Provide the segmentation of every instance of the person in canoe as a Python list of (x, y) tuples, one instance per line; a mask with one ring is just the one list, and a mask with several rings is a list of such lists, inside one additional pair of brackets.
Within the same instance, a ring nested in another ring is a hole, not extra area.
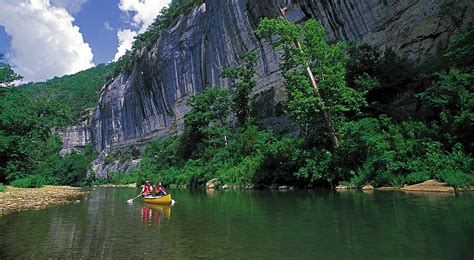
[(149, 181), (146, 181), (146, 182), (143, 187), (139, 195), (140, 196), (146, 196), (151, 194), (153, 190), (153, 188)]
[(164, 188), (164, 187), (161, 182), (158, 182), (155, 187), (155, 190), (156, 196), (161, 197), (161, 196), (165, 196), (167, 194)]

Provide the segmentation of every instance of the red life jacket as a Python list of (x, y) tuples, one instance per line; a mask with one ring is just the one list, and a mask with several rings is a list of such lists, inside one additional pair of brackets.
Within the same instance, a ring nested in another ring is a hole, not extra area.
[(160, 185), (156, 185), (155, 188), (155, 192), (158, 193), (161, 191), (164, 193), (166, 193), (164, 187), (165, 186)]
[(151, 185), (149, 184), (145, 184), (143, 188), (143, 192), (141, 193), (151, 193), (153, 189)]

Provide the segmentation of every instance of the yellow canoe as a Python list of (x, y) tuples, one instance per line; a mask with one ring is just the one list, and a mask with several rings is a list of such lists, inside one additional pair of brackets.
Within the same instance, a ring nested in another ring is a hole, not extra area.
[(144, 197), (144, 202), (146, 203), (155, 204), (166, 205), (170, 205), (172, 201), (170, 193), (166, 195), (161, 197), (157, 197), (151, 196)]

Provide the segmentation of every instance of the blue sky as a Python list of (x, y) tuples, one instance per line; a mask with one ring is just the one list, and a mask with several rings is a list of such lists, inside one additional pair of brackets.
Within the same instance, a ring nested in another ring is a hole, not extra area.
[(10, 45), (9, 42), (11, 38), (10, 37), (7, 33), (6, 35), (5, 28), (2, 26), (0, 26), (0, 52), (5, 53), (10, 49)]
[[(76, 20), (72, 23), (79, 27), (84, 39), (91, 47), (93, 54), (93, 62), (95, 65), (112, 61), (117, 50), (118, 45), (117, 30), (119, 28), (133, 28), (134, 26), (127, 22), (128, 19), (126, 14), (119, 9), (118, 4), (118, 0), (89, 0), (83, 4), (80, 10), (77, 14), (71, 14)], [(0, 24), (0, 52), (7, 53), (11, 50), (11, 38), (5, 31), (5, 27)], [(105, 23), (109, 24), (112, 28), (106, 29)]]
[[(119, 10), (117, 0), (90, 0), (83, 5), (81, 11), (75, 16), (74, 24), (78, 26), (85, 40), (90, 46), (94, 55), (93, 62), (94, 64), (107, 63), (113, 59), (117, 49), (118, 43), (116, 32), (117, 28), (128, 28), (132, 27), (121, 18), (125, 15)], [(107, 30), (104, 23), (108, 23), (114, 30)]]
[(161, 9), (169, 4), (170, 0), (0, 0), (0, 52), (5, 53), (7, 63), (11, 64), (17, 72), (24, 76), (24, 81), (42, 81), (57, 76), (72, 74), (98, 64), (105, 63), (115, 60), (131, 47), (134, 36), (144, 31), (157, 15)]

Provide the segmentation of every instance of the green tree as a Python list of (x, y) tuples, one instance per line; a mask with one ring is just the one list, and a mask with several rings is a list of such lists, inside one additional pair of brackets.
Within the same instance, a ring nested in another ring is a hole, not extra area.
[(186, 130), (192, 141), (190, 142), (199, 143), (203, 141), (209, 145), (217, 146), (223, 143), (226, 143), (229, 132), (228, 118), (231, 112), (231, 97), (226, 89), (215, 87), (210, 87), (205, 89), (201, 92), (189, 98), (187, 104), (191, 107), (191, 111), (185, 115), (185, 122)]
[(473, 135), (474, 113), (474, 73), (463, 72), (456, 68), (453, 68), (448, 71), (435, 74), (438, 78), (437, 82), (418, 95), (421, 99), (429, 104), (438, 114), (438, 121), (433, 125), (438, 127), (441, 138), (446, 145), (451, 146), (457, 143), (462, 143), (470, 152), (474, 151)]
[(19, 80), (21, 80), (23, 77), (16, 73), (14, 71), (11, 67), (11, 66), (2, 62), (1, 61), (2, 60), (4, 59), (4, 55), (5, 54), (1, 53), (0, 54), (0, 85), (4, 84), (2, 85), (10, 86), (12, 82)]
[(448, 46), (448, 49), (444, 52), (443, 57), (446, 60), (448, 65), (472, 70), (474, 65), (474, 25), (471, 25), (458, 35), (457, 35), (454, 42)]
[(68, 75), (61, 77), (56, 77), (45, 82), (40, 82), (21, 85), (17, 88), (24, 94), (35, 99), (39, 97), (48, 100), (54, 100), (70, 107), (72, 115), (76, 122), (81, 118), (81, 114), (85, 109), (92, 108), (97, 105), (99, 94), (99, 90), (106, 82), (106, 76), (111, 74), (115, 68), (115, 63), (105, 65), (101, 64), (89, 69), (72, 75)]
[(261, 21), (256, 33), (260, 37), (270, 37), (276, 35), (280, 36), (276, 45), (283, 50), (283, 56), (282, 67), (285, 79), (285, 86), (288, 92), (287, 113), (299, 126), (303, 133), (317, 133), (321, 120), (324, 126), (323, 130), (330, 139), (333, 148), (337, 148), (339, 144), (336, 134), (335, 127), (340, 126), (343, 121), (345, 112), (358, 112), (360, 107), (366, 105), (364, 96), (367, 91), (361, 91), (348, 87), (345, 79), (347, 58), (346, 51), (346, 44), (342, 42), (328, 44), (325, 40), (325, 30), (316, 20), (309, 20), (303, 26), (299, 26), (282, 19), (265, 19)]
[(250, 102), (251, 98), (251, 90), (255, 87), (256, 83), (253, 79), (255, 72), (255, 68), (258, 57), (255, 52), (247, 52), (240, 55), (240, 56), (244, 63), (240, 66), (228, 68), (224, 69), (221, 74), (222, 77), (230, 79), (231, 84), (233, 107), (237, 120), (238, 126), (241, 127), (245, 126), (248, 122), (250, 118), (251, 108)]
[(52, 153), (58, 154), (61, 147), (61, 143), (59, 139), (54, 137), (52, 130), (63, 128), (71, 123), (69, 108), (54, 100), (45, 99), (41, 98), (37, 99), (32, 99), (26, 96), (16, 89), (8, 89), (0, 94), (0, 180), (8, 179), (10, 181), (24, 177), (38, 171), (40, 164)]

